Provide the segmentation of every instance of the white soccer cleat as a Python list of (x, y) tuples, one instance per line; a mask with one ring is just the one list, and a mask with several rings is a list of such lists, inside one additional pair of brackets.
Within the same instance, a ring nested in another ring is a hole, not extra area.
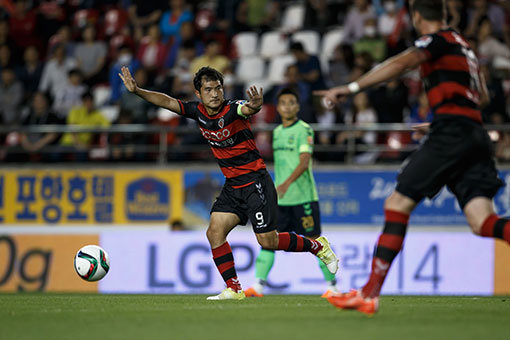
[(326, 237), (321, 236), (316, 239), (316, 240), (322, 244), (323, 248), (317, 253), (317, 257), (326, 265), (329, 271), (333, 274), (337, 273), (338, 267), (338, 263), (339, 261), (337, 257), (331, 248), (329, 242)]
[(240, 291), (236, 292), (233, 289), (229, 288), (225, 288), (220, 294), (213, 296), (211, 296), (207, 297), (207, 300), (241, 300), (246, 298), (244, 291)]

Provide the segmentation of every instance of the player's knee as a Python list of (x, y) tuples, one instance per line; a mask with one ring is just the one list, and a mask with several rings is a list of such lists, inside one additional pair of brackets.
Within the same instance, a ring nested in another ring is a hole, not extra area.
[(274, 250), (277, 249), (278, 245), (278, 238), (276, 234), (270, 233), (272, 234), (258, 234), (257, 236), (257, 240), (260, 246), (264, 249), (270, 250)]
[(210, 243), (215, 243), (215, 241), (217, 241), (222, 238), (222, 233), (219, 227), (218, 229), (214, 224), (210, 224), (206, 232), (206, 235)]
[(385, 200), (384, 205), (384, 210), (391, 210), (398, 211), (404, 213), (410, 214), (416, 205), (416, 203), (410, 198), (394, 190)]

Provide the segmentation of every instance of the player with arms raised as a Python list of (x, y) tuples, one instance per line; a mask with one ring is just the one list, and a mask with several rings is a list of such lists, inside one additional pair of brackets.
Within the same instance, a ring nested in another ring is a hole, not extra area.
[(156, 105), (170, 110), (186, 117), (197, 121), (203, 136), (208, 142), (215, 157), (226, 179), (223, 189), (212, 207), (210, 223), (206, 233), (211, 247), (214, 261), (227, 286), (219, 295), (209, 297), (208, 300), (243, 299), (245, 295), (237, 278), (232, 251), (226, 237), (237, 224), (246, 224), (250, 218), (258, 243), (265, 249), (295, 252), (310, 252), (320, 258), (332, 273), (337, 272), (338, 260), (325, 238), (322, 243), (293, 233), (276, 233), (277, 203), (277, 195), (273, 182), (259, 153), (247, 118), (259, 111), (263, 103), (263, 93), (253, 86), (247, 92), (249, 101), (224, 100), (223, 77), (215, 68), (202, 67), (195, 75), (193, 81), (196, 95), (201, 102), (182, 102), (163, 93), (150, 91), (138, 87), (127, 68), (123, 67), (120, 76), (129, 91)]
[[(298, 94), (290, 88), (284, 88), (277, 94), (277, 110), (282, 120), (282, 124), (275, 128), (273, 132), (273, 148), (275, 175), (275, 182), (277, 186), (278, 200), (278, 232), (294, 232), (321, 241), (320, 237), (321, 232), (320, 215), (317, 192), (312, 172), (311, 160), (313, 149), (314, 132), (308, 124), (297, 118), (300, 108)], [(262, 249), (257, 257), (255, 269), (257, 281), (254, 285), (245, 291), (246, 296), (262, 297), (264, 288), (267, 283), (267, 278), (274, 263), (275, 254), (273, 250)], [(318, 261), (328, 285), (328, 289), (322, 297), (327, 297), (333, 293), (337, 293), (335, 275), (330, 272), (323, 262)]]
[(410, 214), (424, 197), (434, 197), (445, 184), (456, 197), (473, 232), (479, 236), (499, 238), (510, 242), (510, 220), (499, 218), (494, 212), (492, 199), (503, 184), (499, 178), (495, 166), (490, 138), (482, 126), (480, 106), (487, 98), (487, 89), (479, 71), (477, 58), (464, 38), (446, 25), (446, 13), (444, 0), (413, 0), (411, 4), (413, 26), (423, 36), (415, 42), (415, 46), (388, 60), (349, 85), (315, 93), (324, 96), (324, 104), (333, 104), (343, 97), (396, 77), (420, 65), (422, 76), (430, 105), (435, 115), (431, 126), (420, 126), (417, 133), (428, 134), (422, 146), (406, 160), (398, 177), (396, 189), (385, 201), (385, 225), (377, 244), (368, 281), (361, 289), (328, 298), (331, 303), (340, 309), (354, 309), (367, 314), (376, 313), (381, 288), (392, 262), (402, 247)]

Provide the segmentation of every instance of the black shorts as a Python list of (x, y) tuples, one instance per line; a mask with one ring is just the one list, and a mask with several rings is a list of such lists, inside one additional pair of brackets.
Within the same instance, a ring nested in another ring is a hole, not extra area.
[(278, 223), (277, 230), (280, 232), (295, 232), (302, 235), (311, 237), (314, 236), (320, 236), (321, 232), (320, 211), (318, 202), (312, 202), (293, 206), (278, 206)]
[(396, 191), (412, 199), (418, 203), (425, 197), (433, 198), (444, 185), (455, 195), (462, 209), (472, 199), (476, 197), (485, 197), (492, 199), (503, 184), (498, 175), (493, 158), (493, 152), (492, 143), (487, 133), (480, 124), (461, 118), (443, 118), (432, 123), (430, 132), (426, 140), (417, 151), (406, 160), (398, 177)]
[(273, 182), (268, 172), (264, 171), (255, 181), (248, 185), (238, 188), (232, 187), (227, 181), (223, 187), (221, 192), (211, 208), (211, 212), (228, 212), (236, 214), (241, 220), (240, 224), (246, 225), (248, 218), (251, 222), (255, 233), (265, 233), (276, 229), (277, 215), (277, 193)]

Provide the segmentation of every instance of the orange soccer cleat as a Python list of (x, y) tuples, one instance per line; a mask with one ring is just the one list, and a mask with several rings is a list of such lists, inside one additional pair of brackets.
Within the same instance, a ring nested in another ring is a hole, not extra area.
[(245, 289), (245, 293), (246, 297), (262, 297), (264, 296), (263, 293), (259, 293), (252, 287), (251, 287), (246, 290)]
[(378, 311), (379, 301), (379, 297), (369, 298), (363, 298), (360, 291), (356, 290), (352, 290), (348, 293), (341, 294), (339, 295), (335, 295), (328, 297), (328, 301), (333, 305), (338, 308), (343, 309), (353, 309), (368, 315), (373, 315)]

